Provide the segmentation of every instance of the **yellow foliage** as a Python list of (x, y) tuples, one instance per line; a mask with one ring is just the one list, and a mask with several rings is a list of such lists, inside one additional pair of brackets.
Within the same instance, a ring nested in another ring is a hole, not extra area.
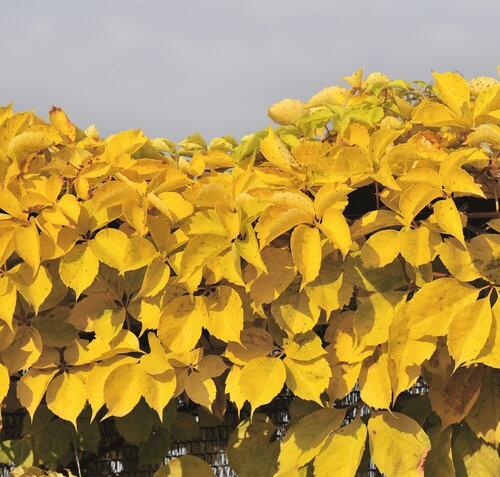
[[(94, 126), (80, 130), (60, 108), (52, 108), (47, 122), (30, 112), (16, 113), (10, 105), (0, 108), (0, 400), (6, 413), (19, 404), (29, 415), (21, 441), (31, 448), (16, 475), (44, 475), (31, 464), (64, 467), (73, 454), (58, 455), (58, 441), (48, 450), (36, 439), (61, 439), (61, 449), (73, 449), (99, 433), (95, 420), (114, 418), (125, 436), (127, 425), (143, 436), (139, 456), (165, 452), (163, 439), (195, 432), (193, 426), (206, 425), (233, 405), (252, 420), (241, 422), (228, 441), (229, 456), (241, 476), (354, 476), (369, 457), (386, 477), (433, 475), (498, 475), (499, 428), (497, 371), (500, 366), (500, 265), (498, 159), (500, 152), (500, 85), (488, 76), (467, 80), (456, 72), (433, 72), (434, 84), (393, 80), (378, 71), (365, 77), (361, 69), (344, 78), (348, 87), (328, 86), (308, 100), (286, 99), (271, 106), (268, 116), (279, 125), (244, 136), (239, 142), (227, 135), (207, 142), (197, 133), (175, 143), (165, 138), (149, 138), (139, 129), (102, 137)], [(261, 413), (285, 388), (291, 391), (290, 427), (274, 441), (275, 426)], [(209, 465), (191, 456), (182, 456), (159, 468), (155, 477), (213, 475)], [(337, 408), (353, 389), (360, 390), (347, 415)], [(430, 390), (418, 398), (407, 391), (419, 381)], [(190, 411), (177, 413), (177, 403), (182, 401)], [(69, 422), (79, 431), (74, 440)], [(195, 409), (197, 424), (189, 415)]]

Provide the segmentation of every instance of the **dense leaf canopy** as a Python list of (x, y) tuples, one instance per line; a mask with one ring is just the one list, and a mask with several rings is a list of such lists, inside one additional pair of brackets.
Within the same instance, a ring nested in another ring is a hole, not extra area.
[[(79, 451), (97, 452), (100, 437), (97, 422), (112, 418), (125, 441), (141, 446), (143, 463), (162, 461), (170, 438), (188, 433), (197, 422), (214, 422), (234, 405), (242, 419), (226, 445), (230, 464), (241, 477), (352, 476), (368, 455), (385, 476), (500, 476), (499, 444), (500, 289), (499, 180), (500, 154), (500, 83), (491, 77), (466, 80), (456, 72), (433, 73), (434, 84), (390, 79), (380, 72), (364, 76), (361, 70), (344, 79), (349, 87), (329, 86), (305, 102), (288, 98), (270, 107), (269, 116), (278, 125), (241, 138), (217, 137), (208, 144), (196, 133), (177, 143), (132, 129), (102, 139), (95, 127), (79, 130), (59, 107), (51, 108), (48, 123), (31, 112), (14, 112), (10, 104), (0, 110), (0, 396), (8, 413), (20, 408), (27, 412), (22, 438), (3, 443), (3, 459), (21, 466), (14, 475), (43, 475), (29, 465), (57, 470), (72, 463)], [(276, 440), (276, 429), (263, 409), (286, 387), (292, 393), (291, 424), (283, 438)], [(194, 456), (185, 456), (160, 468), (155, 476), (210, 476), (211, 466)], [(346, 411), (337, 402), (354, 389), (359, 389), (360, 402)], [(407, 393), (417, 382), (430, 389), (423, 397)]]

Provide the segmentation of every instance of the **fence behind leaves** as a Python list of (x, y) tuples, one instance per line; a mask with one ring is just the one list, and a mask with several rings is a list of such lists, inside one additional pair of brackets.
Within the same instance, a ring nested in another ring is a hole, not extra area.
[[(100, 423), (101, 440), (97, 454), (85, 453), (79, 457), (79, 463), (73, 462), (69, 466), (77, 476), (79, 472), (82, 477), (151, 477), (161, 464), (140, 464), (139, 448), (124, 441), (117, 429), (112, 418)], [(210, 463), (214, 471), (215, 477), (237, 477), (236, 472), (230, 467), (225, 449), (230, 435), (239, 421), (235, 410), (231, 408), (226, 412), (224, 422), (209, 426), (200, 426), (198, 435), (194, 438), (171, 440), (169, 448), (165, 452), (164, 462), (178, 456), (189, 454), (199, 457)], [(293, 396), (286, 389), (263, 409), (277, 427), (274, 439), (281, 439), (285, 433), (290, 421), (289, 404)], [(358, 413), (362, 416), (368, 413), (369, 409), (360, 402), (359, 393), (356, 389), (341, 400), (335, 402), (335, 407), (346, 409), (346, 423), (350, 422)], [(2, 441), (19, 438), (21, 434), (24, 412), (3, 415)], [(358, 472), (358, 477), (375, 477), (381, 475), (367, 458), (365, 463), (362, 463)], [(418, 383), (407, 393), (415, 395), (426, 394), (427, 388), (424, 384)], [(0, 469), (0, 477), (9, 477), (11, 466), (4, 464)]]

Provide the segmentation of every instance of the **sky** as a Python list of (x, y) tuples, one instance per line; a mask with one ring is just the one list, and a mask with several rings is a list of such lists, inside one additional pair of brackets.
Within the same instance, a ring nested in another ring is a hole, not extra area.
[(0, 0), (0, 105), (13, 101), (16, 110), (34, 110), (44, 118), (52, 105), (62, 106), (73, 122), (83, 129), (94, 122), (104, 136), (126, 129), (142, 128), (150, 137), (165, 137), (177, 141), (198, 130), (207, 138), (231, 134), (238, 138), (268, 125), (267, 107), (286, 97), (306, 99), (327, 85), (343, 84), (340, 78), (363, 66), (366, 73), (381, 71), (394, 78), (431, 80), (431, 71), (457, 70), (467, 77), (486, 75), (496, 77), (496, 65), (500, 63), (500, 0), (419, 0), (412, 2), (401, 0), (134, 0)]

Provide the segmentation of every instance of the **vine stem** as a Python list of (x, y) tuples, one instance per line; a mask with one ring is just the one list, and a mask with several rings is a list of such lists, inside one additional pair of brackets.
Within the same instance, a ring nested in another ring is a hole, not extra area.
[(482, 212), (474, 212), (468, 213), (466, 214), (469, 219), (493, 218), (500, 217), (500, 211), (496, 210), (498, 211)]
[(73, 445), (75, 457), (75, 459), (77, 467), (78, 477), (82, 477), (80, 463), (78, 455), (78, 449), (77, 449), (75, 437), (73, 435)]

